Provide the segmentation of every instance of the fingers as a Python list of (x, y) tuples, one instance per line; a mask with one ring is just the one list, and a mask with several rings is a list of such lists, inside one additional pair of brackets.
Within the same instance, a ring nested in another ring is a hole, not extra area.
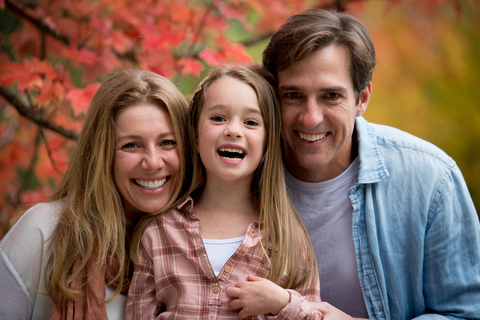
[(242, 308), (242, 306), (239, 300), (240, 299), (235, 299), (231, 301), (230, 302), (230, 307), (235, 310), (243, 309)]
[(262, 278), (254, 275), (249, 274), (247, 279), (249, 280), (247, 281), (260, 281), (265, 279), (266, 278)]
[(327, 311), (327, 309), (328, 307), (326, 302), (309, 302), (311, 308), (314, 309), (315, 309), (325, 314)]
[(226, 295), (231, 299), (239, 298), (240, 297), (241, 289), (236, 287), (227, 287), (225, 293), (226, 291)]

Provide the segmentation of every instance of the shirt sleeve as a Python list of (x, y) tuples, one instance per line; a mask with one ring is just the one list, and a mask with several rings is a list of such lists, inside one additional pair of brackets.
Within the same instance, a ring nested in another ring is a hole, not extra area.
[(138, 265), (135, 266), (132, 280), (128, 294), (126, 310), (126, 320), (151, 319), (155, 319), (157, 307), (156, 304), (156, 292), (154, 272), (152, 250), (152, 243), (148, 240), (148, 236), (149, 229), (147, 228), (142, 238), (139, 249), (139, 260)]
[(33, 308), (32, 301), (24, 285), (20, 280), (16, 271), (8, 260), (1, 248), (0, 251), (0, 277), (1, 281), (0, 290), (0, 318), (7, 315), (13, 319), (30, 319)]
[(428, 218), (424, 248), (424, 295), (426, 307), (434, 314), (423, 315), (417, 318), (422, 320), (432, 319), (444, 316), (448, 318), (480, 319), (480, 225), (478, 216), (462, 175), (455, 165), (451, 171), (446, 174), (433, 199)]
[(20, 319), (43, 318), (48, 317), (52, 304), (52, 300), (38, 292), (45, 292), (44, 278), (46, 240), (49, 239), (57, 222), (61, 207), (61, 203), (40, 203), (28, 210), (7, 233), (0, 243), (0, 315), (8, 315), (8, 319)]
[[(310, 277), (302, 287), (296, 290), (287, 289), (290, 295), (290, 301), (276, 316), (266, 316), (267, 319), (304, 319), (312, 320), (316, 319), (319, 320), (323, 319), (323, 313), (318, 310), (311, 308), (309, 302), (321, 302), (320, 295), (320, 287), (318, 273), (318, 269), (315, 268), (314, 272), (312, 272)], [(302, 266), (303, 272), (305, 274), (306, 263), (304, 258)], [(314, 290), (310, 289), (313, 283), (315, 283)]]

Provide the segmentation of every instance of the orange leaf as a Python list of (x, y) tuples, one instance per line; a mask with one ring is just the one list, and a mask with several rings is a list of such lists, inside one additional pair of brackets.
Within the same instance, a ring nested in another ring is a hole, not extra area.
[(79, 64), (85, 66), (91, 66), (96, 63), (98, 59), (96, 54), (88, 50), (84, 49), (77, 50), (76, 48), (69, 48), (63, 50), (63, 56), (72, 60), (74, 63)]
[(25, 66), (25, 64), (20, 65), (20, 64), (13, 63), (6, 66), (4, 72), (1, 76), (0, 81), (0, 85), (4, 85), (6, 86), (11, 85), (14, 83), (18, 83), (18, 90), (21, 91), (31, 88), (37, 88), (41, 86), (42, 80), (40, 76), (32, 71), (30, 66)]
[(182, 68), (183, 74), (187, 75), (190, 74), (196, 77), (199, 77), (202, 70), (203, 71), (204, 70), (204, 66), (197, 60), (196, 59), (184, 58), (179, 61), (181, 68)]
[(49, 80), (45, 80), (47, 81), (43, 81), (40, 94), (37, 98), (38, 103), (41, 105), (45, 104), (47, 102), (52, 100), (52, 96), (53, 92), (52, 87), (52, 82)]
[(75, 88), (70, 90), (67, 95), (67, 97), (71, 102), (72, 107), (74, 111), (74, 115), (77, 116), (83, 113), (85, 113), (89, 106), (94, 94), (99, 87), (101, 83), (95, 83), (89, 85), (84, 89)]
[(232, 44), (232, 45), (225, 47), (224, 48), (225, 54), (228, 60), (231, 61), (237, 62), (243, 64), (248, 64), (252, 62), (252, 59), (250, 55), (246, 53), (245, 49), (246, 49), (244, 45), (240, 44)]
[(204, 49), (206, 50), (202, 50), (199, 54), (199, 57), (204, 60), (207, 64), (215, 66), (218, 66), (225, 63), (226, 61), (225, 57), (223, 53), (217, 50), (211, 49)]
[(172, 20), (176, 21), (177, 22), (184, 22), (184, 23), (190, 20), (190, 10), (187, 6), (174, 2), (173, 1), (170, 5), (170, 11)]

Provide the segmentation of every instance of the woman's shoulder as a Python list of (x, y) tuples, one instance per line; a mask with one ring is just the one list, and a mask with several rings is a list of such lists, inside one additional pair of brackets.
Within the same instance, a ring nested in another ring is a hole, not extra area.
[(57, 201), (53, 202), (38, 203), (26, 211), (12, 227), (2, 240), (2, 247), (5, 242), (13, 241), (26, 243), (24, 242), (46, 241), (52, 233), (58, 221), (64, 202), (62, 201)]

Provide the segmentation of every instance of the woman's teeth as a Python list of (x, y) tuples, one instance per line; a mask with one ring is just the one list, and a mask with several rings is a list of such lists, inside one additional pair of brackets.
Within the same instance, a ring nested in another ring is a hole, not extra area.
[(150, 190), (155, 190), (163, 186), (165, 183), (167, 179), (165, 177), (164, 179), (158, 180), (140, 180), (134, 179), (135, 183), (145, 189)]

